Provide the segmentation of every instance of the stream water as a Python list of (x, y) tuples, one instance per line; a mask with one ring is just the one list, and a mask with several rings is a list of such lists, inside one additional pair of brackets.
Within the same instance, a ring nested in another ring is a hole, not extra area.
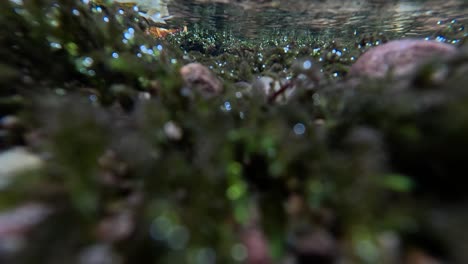
[[(249, 0), (230, 1), (226, 0), (176, 0), (163, 3), (153, 0), (152, 4), (146, 0), (146, 6), (151, 5), (157, 10), (159, 5), (167, 5), (171, 18), (167, 23), (184, 24), (197, 24), (206, 29), (218, 30), (227, 30), (240, 37), (257, 38), (273, 32), (288, 33), (330, 35), (334, 37), (343, 37), (351, 34), (370, 33), (384, 33), (401, 37), (424, 37), (436, 34), (450, 23), (457, 27), (462, 27), (468, 18), (468, 1), (460, 0), (397, 1), (379, 0), (330, 0), (326, 1), (318, 0), (263, 0), (259, 1)], [(465, 30), (462, 28), (456, 28), (453, 30)]]

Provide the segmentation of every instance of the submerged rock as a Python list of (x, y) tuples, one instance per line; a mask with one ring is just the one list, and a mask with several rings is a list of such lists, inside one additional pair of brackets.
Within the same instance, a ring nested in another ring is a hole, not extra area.
[(272, 263), (272, 262), (268, 248), (268, 243), (265, 236), (257, 225), (247, 228), (241, 232), (241, 240), (246, 248), (247, 252), (247, 256), (245, 260), (245, 264), (268, 264)]
[(190, 63), (180, 68), (180, 73), (184, 81), (186, 87), (196, 90), (201, 93), (205, 97), (209, 97), (217, 95), (221, 93), (223, 88), (220, 80), (205, 66), (199, 63)]
[(31, 202), (19, 206), (11, 210), (5, 211), (0, 212), (0, 239), (10, 235), (15, 235), (22, 234), (26, 232), (46, 218), (46, 216), (51, 213), (51, 209), (44, 205), (40, 203)]
[(17, 175), (28, 171), (35, 170), (41, 168), (42, 164), (42, 160), (36, 155), (30, 152), (25, 149), (20, 147), (17, 147), (1, 153), (0, 154), (0, 189), (7, 187), (11, 180)]
[(80, 264), (118, 264), (123, 263), (121, 258), (113, 249), (109, 244), (103, 243), (98, 243), (85, 247), (79, 254), (77, 263)]
[(23, 249), (27, 242), (29, 232), (35, 227), (43, 221), (52, 213), (52, 209), (42, 203), (32, 202), (28, 202), (11, 209), (0, 212), (0, 263), (12, 263), (7, 260), (22, 249)]
[(129, 237), (133, 231), (135, 227), (135, 223), (134, 223), (132, 214), (126, 211), (125, 212), (119, 213), (115, 215), (109, 216), (105, 218), (98, 224), (96, 232), (98, 237), (103, 241), (112, 242), (120, 241), (125, 239)]
[(403, 40), (398, 40), (389, 42), (371, 49), (362, 55), (351, 68), (349, 72), (349, 77), (355, 77), (364, 76), (377, 78), (386, 76), (389, 72), (394, 76), (403, 76), (412, 72), (420, 65), (429, 59), (436, 57), (449, 57), (455, 54), (457, 50), (454, 46), (440, 42), (412, 39), (407, 39)]
[(323, 230), (316, 230), (314, 231), (308, 231), (303, 234), (296, 234), (292, 236), (293, 240), (291, 243), (291, 248), (297, 257), (297, 263), (335, 263), (336, 257), (338, 252), (338, 248), (337, 243), (333, 237), (327, 231)]

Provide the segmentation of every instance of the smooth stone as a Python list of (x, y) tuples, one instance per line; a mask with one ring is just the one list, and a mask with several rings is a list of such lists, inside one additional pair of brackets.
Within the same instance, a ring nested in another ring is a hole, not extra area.
[(390, 72), (394, 77), (398, 77), (410, 74), (419, 66), (423, 63), (433, 58), (438, 57), (447, 58), (457, 53), (456, 47), (449, 44), (433, 41), (414, 39), (405, 39), (401, 40), (395, 40), (373, 48), (369, 50), (359, 57), (357, 61), (353, 64), (348, 74), (351, 77), (360, 77), (364, 76), (368, 77), (377, 78), (386, 77)]
[(42, 165), (42, 160), (36, 155), (28, 151), (24, 148), (20, 147), (17, 147), (0, 153), (0, 190), (6, 187), (15, 176), (21, 173), (33, 170), (39, 169)]
[(190, 63), (185, 65), (180, 69), (180, 73), (184, 81), (185, 86), (198, 91), (206, 98), (221, 94), (223, 90), (222, 82), (205, 66), (199, 63)]
[(0, 240), (11, 235), (18, 235), (23, 234), (42, 221), (53, 211), (44, 204), (35, 202), (31, 202), (24, 204), (10, 210), (0, 212)]
[(53, 209), (44, 204), (36, 202), (27, 202), (10, 209), (4, 210), (0, 212), (0, 263), (17, 263), (10, 259), (15, 259), (15, 255), (25, 248), (30, 240), (29, 233), (42, 222), (51, 214), (53, 213)]

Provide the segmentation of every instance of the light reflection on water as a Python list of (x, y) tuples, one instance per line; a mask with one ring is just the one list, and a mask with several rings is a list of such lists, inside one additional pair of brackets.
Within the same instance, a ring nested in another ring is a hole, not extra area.
[(221, 31), (226, 30), (236, 35), (251, 38), (256, 38), (275, 31), (284, 32), (302, 32), (333, 35), (338, 36), (343, 34), (384, 32), (396, 34), (400, 36), (420, 36), (437, 31), (453, 20), (464, 24), (468, 16), (468, 1), (460, 0), (397, 1), (379, 0), (329, 0), (325, 1), (315, 0), (271, 0), (255, 1), (197, 0), (193, 1), (181, 0), (175, 0), (169, 3), (169, 11), (173, 18), (169, 23), (199, 24), (204, 28)]

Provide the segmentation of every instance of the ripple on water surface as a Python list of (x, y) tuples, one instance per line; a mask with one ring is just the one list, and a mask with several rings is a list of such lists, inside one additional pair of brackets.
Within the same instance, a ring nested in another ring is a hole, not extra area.
[(445, 28), (447, 23), (455, 20), (457, 25), (466, 24), (468, 9), (468, 4), (464, 0), (392, 1), (375, 1), (365, 0), (359, 1), (337, 0), (320, 1), (314, 0), (299, 0), (255, 1), (251, 0), (233, 1), (229, 4), (219, 3), (221, 1), (188, 1), (174, 0), (167, 3), (172, 18), (169, 23), (198, 23), (204, 28), (209, 28), (220, 31), (226, 30), (240, 36), (254, 38), (275, 32), (291, 32), (291, 31), (339, 36), (346, 34), (355, 34), (381, 32), (394, 33), (400, 36), (422, 36)]

